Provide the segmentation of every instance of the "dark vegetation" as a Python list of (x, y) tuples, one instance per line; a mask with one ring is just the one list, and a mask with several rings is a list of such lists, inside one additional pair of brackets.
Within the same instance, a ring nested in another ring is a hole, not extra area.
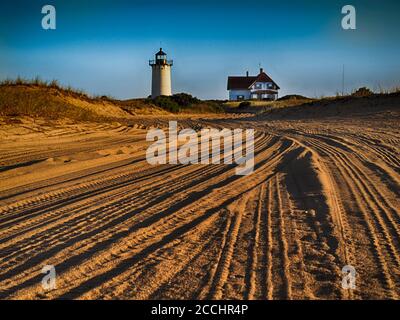
[(187, 113), (208, 113), (206, 112), (214, 113), (218, 113), (223, 112), (223, 109), (219, 103), (214, 101), (202, 101), (195, 97), (189, 94), (183, 93), (179, 93), (171, 96), (159, 96), (154, 99), (148, 98), (147, 101), (148, 105), (152, 103), (161, 108), (167, 111), (174, 113), (182, 112)]
[(291, 95), (286, 95), (277, 99), (278, 101), (295, 100), (312, 100), (309, 98), (301, 95), (297, 95), (293, 94)]
[(352, 93), (352, 96), (357, 97), (364, 97), (369, 96), (374, 94), (369, 88), (365, 87), (362, 87)]
[(246, 108), (251, 106), (251, 102), (249, 101), (244, 101), (240, 103), (238, 107), (239, 108), (241, 109)]

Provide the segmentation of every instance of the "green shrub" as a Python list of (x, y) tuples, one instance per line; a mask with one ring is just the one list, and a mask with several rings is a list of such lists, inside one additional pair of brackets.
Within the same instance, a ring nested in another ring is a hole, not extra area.
[(373, 95), (373, 93), (369, 88), (365, 87), (362, 87), (360, 88), (354, 92), (353, 91), (352, 96), (359, 97), (363, 97)]
[(240, 103), (238, 107), (239, 108), (246, 108), (251, 106), (251, 102), (249, 101), (244, 101)]
[(224, 112), (224, 110), (220, 103), (213, 101), (203, 101), (189, 94), (183, 93), (179, 93), (171, 96), (161, 96), (154, 98), (156, 99), (147, 98), (146, 101), (149, 104), (153, 104), (167, 111), (175, 113), (181, 112), (188, 113), (219, 113)]
[(180, 106), (169, 96), (159, 96), (152, 100), (155, 105), (160, 107), (170, 112), (175, 112), (175, 113), (180, 111)]
[(187, 107), (193, 104), (196, 104), (202, 102), (197, 98), (192, 96), (192, 95), (184, 93), (179, 93), (171, 96), (172, 100), (176, 102), (180, 107)]

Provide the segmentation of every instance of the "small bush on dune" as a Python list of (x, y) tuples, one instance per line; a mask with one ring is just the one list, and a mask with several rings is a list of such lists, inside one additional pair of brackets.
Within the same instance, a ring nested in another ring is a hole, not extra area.
[(278, 101), (293, 100), (311, 100), (310, 98), (300, 95), (293, 94), (291, 95), (286, 95), (277, 99)]
[(192, 96), (192, 95), (184, 93), (179, 93), (171, 96), (172, 100), (176, 102), (180, 107), (187, 107), (193, 104), (196, 104), (202, 102), (197, 98)]
[(170, 112), (174, 112), (175, 113), (180, 111), (180, 106), (169, 96), (159, 96), (152, 100), (152, 101), (155, 105), (164, 109)]
[(364, 97), (369, 96), (374, 94), (369, 88), (365, 87), (362, 87), (352, 93), (352, 96), (357, 97)]
[(240, 103), (238, 107), (239, 108), (246, 108), (251, 106), (251, 102), (249, 101), (244, 101)]

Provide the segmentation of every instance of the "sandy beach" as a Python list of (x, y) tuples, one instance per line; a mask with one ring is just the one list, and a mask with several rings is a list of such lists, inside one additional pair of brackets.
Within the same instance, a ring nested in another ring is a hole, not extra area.
[[(64, 121), (48, 121), (30, 118), (0, 119), (0, 297), (4, 299), (350, 299), (397, 299), (400, 294), (400, 172), (398, 112), (385, 110), (344, 119), (340, 116), (323, 119), (306, 117), (276, 119), (272, 116), (245, 116), (182, 118), (177, 121), (182, 127), (255, 128), (255, 172), (248, 176), (234, 175), (234, 165), (149, 165), (144, 154), (149, 143), (145, 139), (148, 127), (165, 125), (168, 119), (139, 118), (138, 124), (106, 123), (80, 123)], [(47, 292), (41, 288), (42, 268), (46, 265), (54, 265), (57, 273), (57, 289)], [(346, 265), (354, 266), (357, 272), (356, 290), (342, 289), (342, 268)]]

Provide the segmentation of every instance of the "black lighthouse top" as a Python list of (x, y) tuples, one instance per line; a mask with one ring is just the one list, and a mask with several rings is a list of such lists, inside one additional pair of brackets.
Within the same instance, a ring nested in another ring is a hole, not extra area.
[(149, 65), (153, 66), (154, 65), (167, 65), (172, 66), (173, 64), (173, 60), (167, 60), (167, 54), (161, 50), (163, 49), (161, 47), (160, 49), (155, 55), (155, 60), (151, 60), (149, 61)]

